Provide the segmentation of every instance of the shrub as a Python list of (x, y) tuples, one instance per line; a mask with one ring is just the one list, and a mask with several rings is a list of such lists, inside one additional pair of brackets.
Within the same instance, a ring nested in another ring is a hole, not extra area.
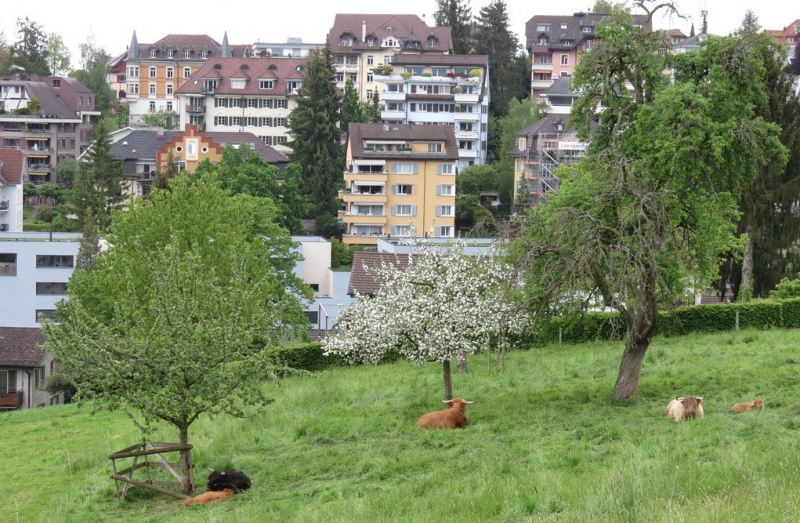
[(403, 72), (399, 74), (402, 78), (407, 79), (411, 78), (412, 74), (413, 73), (407, 72)]
[(479, 69), (473, 69), (469, 74), (470, 77), (480, 77), (481, 74)]
[(770, 298), (780, 299), (795, 298), (800, 297), (800, 279), (796, 278), (795, 279), (783, 278), (770, 293)]

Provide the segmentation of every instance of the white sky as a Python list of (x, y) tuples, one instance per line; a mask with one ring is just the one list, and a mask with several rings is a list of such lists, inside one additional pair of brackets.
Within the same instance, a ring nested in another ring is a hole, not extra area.
[[(73, 67), (79, 66), (79, 45), (92, 35), (98, 46), (104, 48), (113, 56), (124, 52), (135, 29), (139, 43), (151, 43), (168, 34), (207, 34), (220, 43), (226, 30), (231, 44), (245, 44), (257, 42), (285, 42), (288, 37), (301, 37), (305, 43), (323, 43), (337, 13), (388, 13), (401, 6), (399, 13), (425, 15), (428, 25), (434, 25), (433, 16), (436, 6), (436, 0), (406, 0), (396, 3), (371, 0), (348, 0), (341, 2), (326, 0), (305, 0), (220, 3), (204, 0), (182, 3), (148, 0), (132, 2), (72, 2), (61, 0), (5, 1), (1, 9), (0, 29), (7, 43), (16, 41), (16, 19), (27, 17), (41, 25), (47, 33), (59, 33), (71, 51)], [(800, 7), (791, 12), (789, 6), (798, 4), (785, 0), (677, 0), (677, 4), (694, 20), (696, 31), (701, 27), (700, 10), (705, 7), (709, 13), (709, 34), (727, 35), (738, 27), (747, 9), (753, 9), (764, 29), (781, 29), (800, 17)], [(565, 15), (589, 10), (595, 0), (562, 0), (548, 4), (523, 0), (506, 0), (512, 28), (518, 35), (523, 46), (525, 24), (533, 15)], [(657, 18), (654, 25), (660, 28), (678, 28), (689, 34), (690, 22)], [(474, 15), (491, 0), (471, 0), (470, 4)]]

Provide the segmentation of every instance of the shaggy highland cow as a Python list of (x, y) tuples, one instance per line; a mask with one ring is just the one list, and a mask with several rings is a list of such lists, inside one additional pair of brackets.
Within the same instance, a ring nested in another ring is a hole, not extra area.
[(207, 467), (211, 472), (208, 479), (207, 491), (222, 491), (225, 489), (231, 489), (236, 493), (249, 489), (251, 486), (251, 481), (244, 473), (238, 470), (231, 470), (224, 472), (216, 471)]
[(207, 504), (216, 503), (230, 498), (234, 493), (232, 489), (228, 488), (218, 492), (212, 491), (206, 492), (182, 502), (182, 506), (188, 506), (194, 503)]
[(759, 398), (755, 400), (750, 402), (737, 403), (734, 405), (732, 410), (735, 412), (743, 412), (751, 410), (759, 409), (763, 409), (763, 400)]
[(699, 417), (703, 417), (704, 413), (701, 403), (704, 397), (690, 396), (688, 397), (680, 397), (673, 400), (667, 405), (667, 417), (679, 421)]
[(475, 403), (461, 398), (457, 398), (452, 400), (444, 400), (444, 403), (448, 404), (449, 408), (439, 411), (429, 413), (422, 416), (417, 423), (418, 428), (433, 429), (449, 429), (466, 427), (468, 423), (465, 413), (465, 405)]

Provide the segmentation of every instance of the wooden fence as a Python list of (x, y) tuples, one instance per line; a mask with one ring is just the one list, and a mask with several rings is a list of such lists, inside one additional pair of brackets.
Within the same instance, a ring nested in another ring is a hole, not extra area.
[[(123, 501), (131, 485), (149, 489), (181, 499), (186, 499), (190, 497), (182, 492), (181, 475), (180, 472), (181, 466), (180, 462), (171, 463), (161, 454), (171, 452), (191, 451), (193, 446), (189, 444), (184, 445), (180, 444), (143, 442), (109, 455), (112, 465), (113, 472), (110, 477), (115, 480), (115, 496), (120, 504)], [(191, 454), (189, 454), (190, 489), (193, 493), (195, 489), (194, 472), (194, 465), (191, 461)], [(133, 458), (131, 466), (118, 471), (116, 460)], [(178, 481), (165, 481), (154, 477), (164, 475), (155, 473), (164, 470), (168, 472)], [(134, 479), (134, 471), (145, 468), (145, 479), (141, 480)], [(165, 487), (179, 488), (181, 492), (176, 492)], [(119, 483), (123, 483), (122, 488)]]

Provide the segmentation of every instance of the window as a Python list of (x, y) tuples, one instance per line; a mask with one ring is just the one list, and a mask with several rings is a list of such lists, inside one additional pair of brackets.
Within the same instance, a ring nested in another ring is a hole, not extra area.
[(436, 229), (438, 238), (439, 237), (450, 237), (450, 238), (454, 237), (454, 227), (452, 226), (441, 226)]
[(248, 98), (247, 101), (247, 108), (258, 108), (258, 99), (252, 98)]
[(358, 79), (357, 74), (350, 74), (350, 80), (354, 82), (355, 83), (357, 83)]
[(443, 77), (447, 75), (447, 68), (445, 67), (432, 67), (432, 76), (439, 77)]
[[(55, 317), (55, 309), (38, 309), (34, 312), (36, 312), (36, 320), (35, 318), (36, 323), (40, 323), (41, 319), (48, 319), (53, 320)], [(36, 374), (36, 385), (38, 388), (39, 376), (38, 371)]]
[(525, 150), (526, 146), (526, 138), (522, 137), (520, 137), (518, 141), (518, 150), (523, 151)]
[(367, 55), (367, 60), (366, 64), (369, 65), (374, 65), (374, 56), (372, 55)]
[(451, 217), (455, 215), (455, 205), (441, 205), (436, 207), (436, 216), (443, 217)]
[(412, 74), (412, 76), (421, 76), (424, 70), (424, 68), (420, 66), (406, 66), (405, 71)]
[(262, 89), (273, 89), (274, 85), (274, 81), (272, 80), (259, 80), (259, 88)]
[(392, 195), (413, 195), (413, 184), (392, 184)]
[(392, 215), (397, 216), (416, 216), (416, 206), (412, 205), (392, 205)]
[(455, 196), (455, 184), (443, 184), (441, 185), (437, 185), (437, 196)]
[(455, 164), (438, 164), (437, 169), (437, 174), (444, 175), (451, 175), (455, 174)]
[(301, 84), (302, 83), (298, 80), (287, 80), (287, 86), (288, 92), (293, 93), (291, 94), (296, 94), (296, 91), (300, 88)]
[(68, 255), (36, 255), (36, 268), (43, 268), (54, 267), (57, 268), (74, 268), (74, 256)]
[(550, 61), (550, 56), (547, 54), (542, 54), (538, 55), (538, 63), (543, 64), (548, 64)]
[(0, 393), (14, 392), (18, 392), (17, 379), (17, 370), (0, 370)]
[(173, 49), (168, 49), (166, 52), (166, 57), (171, 59), (175, 57), (175, 50)]
[(593, 31), (593, 27), (591, 26), (583, 26), (582, 25), (581, 30), (583, 33), (590, 33)]
[(149, 111), (151, 112), (155, 112), (156, 110), (156, 103), (152, 101), (149, 104)]
[(393, 62), (393, 56), (395, 55), (384, 55), (383, 58), (383, 65), (391, 65)]
[(166, 94), (171, 96), (172, 95), (173, 95), (174, 90), (173, 92), (174, 87), (172, 83), (167, 83), (166, 86)]
[(347, 47), (348, 46), (352, 46), (353, 44), (353, 39), (350, 37), (345, 37), (341, 39), (341, 46)]
[(574, 40), (570, 39), (565, 39), (561, 40), (561, 45), (564, 46), (573, 46), (574, 44)]
[(57, 89), (58, 88), (60, 88), (60, 79), (54, 79), (53, 82), (53, 87)]
[(155, 67), (149, 67), (149, 77), (151, 78), (155, 78), (157, 75), (157, 68)]
[(127, 76), (130, 77), (138, 77), (139, 75), (139, 67), (137, 66), (128, 66), (127, 69)]
[(172, 67), (167, 67), (166, 70), (166, 78), (174, 78), (174, 68)]
[(338, 72), (337, 75), (336, 81), (340, 83), (343, 82), (344, 82), (344, 73), (342, 72)]
[(371, 89), (367, 89), (366, 92), (366, 99), (368, 100), (372, 99), (373, 95), (373, 90)]
[(275, 127), (285, 127), (286, 118), (276, 118), (274, 119), (275, 123)]
[(431, 47), (436, 47), (438, 43), (438, 40), (434, 37), (429, 37), (428, 42), (428, 46)]
[(0, 276), (17, 276), (17, 253), (0, 253)]
[(395, 236), (409, 236), (411, 232), (411, 225), (395, 225), (391, 227), (391, 234)]
[(400, 102), (386, 102), (385, 109), (387, 111), (395, 111), (395, 112), (404, 110), (404, 103)]
[(260, 125), (258, 126), (264, 127), (268, 127), (272, 126), (272, 119), (269, 117), (261, 117), (260, 120)]
[(217, 107), (228, 107), (228, 98), (222, 97), (215, 97), (214, 100), (214, 106)]
[(562, 30), (566, 30), (568, 27), (569, 26), (565, 23), (561, 23), (560, 25), (560, 29)]
[(36, 282), (36, 295), (66, 295), (67, 291), (67, 282)]
[(192, 50), (190, 49), (185, 49), (184, 52), (184, 59), (190, 59), (192, 54)]
[(271, 109), (273, 106), (272, 99), (261, 99), (260, 102), (260, 107), (263, 108), (267, 108)]
[(151, 58), (155, 58), (157, 55), (157, 49), (151, 49), (149, 52), (149, 57)]
[(371, 46), (370, 47), (374, 46), (375, 42), (375, 40), (373, 37), (369, 37), (366, 42), (367, 46)]
[(166, 110), (169, 111), (173, 111), (173, 102), (166, 102)]
[(201, 57), (202, 59), (206, 59), (209, 57), (210, 53), (210, 51), (206, 49), (205, 49), (201, 51)]
[(373, 82), (374, 82), (374, 73), (370, 72), (369, 71), (366, 75), (366, 82), (370, 83)]
[(538, 31), (550, 31), (551, 29), (551, 24), (549, 23), (541, 23), (537, 24), (536, 29)]
[(586, 39), (585, 42), (585, 49), (591, 49), (593, 46), (593, 39)]
[(149, 94), (151, 95), (155, 95), (156, 93), (156, 84), (154, 83), (150, 83), (149, 86)]
[(417, 174), (418, 170), (418, 167), (416, 163), (406, 162), (396, 162), (393, 164), (392, 173), (395, 174)]
[(185, 78), (189, 78), (191, 75), (191, 68), (189, 67), (184, 67), (183, 70), (183, 77)]
[(428, 152), (433, 153), (438, 152), (442, 152), (443, 150), (443, 144), (439, 143), (429, 143), (428, 145), (427, 143)]
[(287, 106), (287, 100), (285, 99), (279, 99), (275, 100), (274, 108), (277, 109), (285, 109)]
[(216, 116), (215, 119), (215, 125), (220, 126), (226, 126), (227, 124), (227, 117), (225, 116)]
[(236, 117), (230, 117), (230, 125), (233, 126), (240, 126), (241, 124), (241, 117), (234, 116)]
[(545, 36), (540, 36), (538, 40), (538, 44), (541, 45), (547, 45), (548, 43), (548, 38)]
[(259, 120), (255, 117), (247, 117), (247, 126), (257, 126), (257, 120)]
[(560, 62), (562, 66), (568, 66), (569, 64), (569, 55), (563, 54), (561, 56), (561, 60)]
[(231, 88), (234, 89), (244, 89), (245, 87), (245, 83), (246, 83), (245, 79), (231, 79)]

